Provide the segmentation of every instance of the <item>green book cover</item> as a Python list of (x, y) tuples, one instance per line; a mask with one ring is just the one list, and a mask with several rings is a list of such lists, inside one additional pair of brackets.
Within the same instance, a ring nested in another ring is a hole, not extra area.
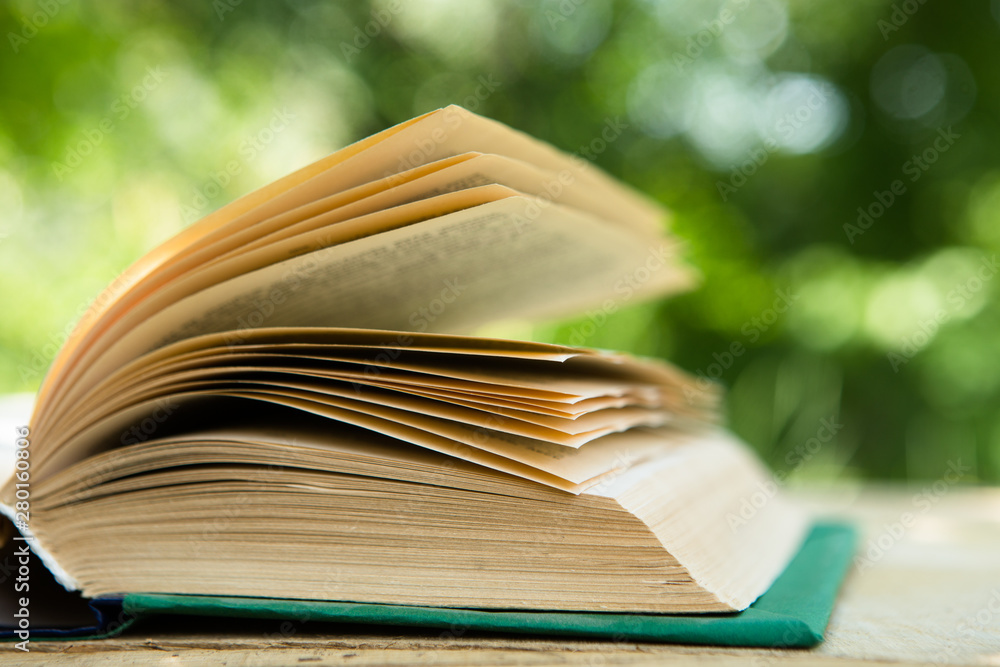
[(814, 526), (797, 555), (765, 594), (746, 610), (731, 614), (681, 615), (482, 610), (283, 599), (154, 594), (129, 594), (122, 600), (125, 612), (153, 628), (156, 616), (164, 614), (300, 620), (334, 623), (369, 624), (490, 631), (552, 636), (601, 638), (619, 641), (644, 641), (746, 647), (809, 647), (821, 642), (839, 589), (852, 558), (857, 538), (853, 527), (838, 523), (819, 523)]

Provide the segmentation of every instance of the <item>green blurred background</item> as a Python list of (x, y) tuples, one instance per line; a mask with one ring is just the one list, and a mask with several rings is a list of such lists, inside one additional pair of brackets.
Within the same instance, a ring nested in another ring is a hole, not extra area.
[(598, 165), (667, 205), (704, 279), (699, 290), (668, 301), (629, 307), (604, 322), (595, 317), (511, 333), (667, 357), (689, 370), (720, 380), (728, 389), (728, 423), (776, 469), (803, 479), (938, 479), (956, 461), (982, 481), (1000, 481), (1000, 304), (995, 253), (1000, 243), (1000, 2), (845, 0), (551, 0), (429, 0), (418, 2), (92, 2), (25, 0), (0, 7), (0, 321), (0, 392), (34, 391), (69, 328), (95, 295), (132, 261), (200, 216), (290, 171), (380, 129), (448, 103), (459, 103), (576, 153), (611, 123), (625, 124), (620, 136), (592, 158)]

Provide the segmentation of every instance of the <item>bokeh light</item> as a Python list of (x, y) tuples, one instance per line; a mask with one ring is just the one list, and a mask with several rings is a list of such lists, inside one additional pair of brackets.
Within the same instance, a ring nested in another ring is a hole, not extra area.
[[(575, 153), (612, 121), (624, 131), (593, 161), (673, 210), (671, 225), (685, 240), (685, 254), (701, 273), (699, 289), (669, 301), (627, 305), (595, 327), (585, 316), (568, 322), (499, 322), (489, 332), (618, 349), (668, 358), (697, 375), (719, 364), (718, 381), (728, 389), (727, 420), (774, 467), (799, 478), (920, 478), (937, 476), (951, 457), (973, 462), (977, 478), (1000, 482), (1000, 280), (995, 253), (1000, 252), (1000, 76), (1000, 0), (959, 9), (944, 3), (920, 3), (916, 12), (897, 14), (890, 0), (419, 0), (129, 3), (62, 2), (36, 26), (39, 3), (21, 0), (0, 7), (5, 52), (0, 64), (0, 272), (0, 391), (34, 391), (65, 334), (100, 289), (149, 249), (230, 200), (380, 129), (449, 103), (463, 104)], [(790, 467), (787, 456), (834, 416), (845, 426), (808, 462)]]

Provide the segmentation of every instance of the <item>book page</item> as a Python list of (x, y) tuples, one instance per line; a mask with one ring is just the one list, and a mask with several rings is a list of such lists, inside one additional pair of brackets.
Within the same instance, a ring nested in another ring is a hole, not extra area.
[(480, 117), (456, 106), (450, 106), (400, 124), (350, 146), (244, 197), (216, 212), (148, 254), (133, 265), (102, 294), (80, 322), (57, 356), (41, 387), (34, 422), (45, 412), (50, 396), (64, 382), (63, 373), (83, 361), (73, 356), (87, 350), (101, 333), (100, 323), (107, 318), (114, 319), (113, 311), (156, 270), (197, 249), (208, 235), (221, 230), (235, 231), (339, 192), (446, 158), (472, 152), (481, 152), (507, 156), (555, 173), (561, 183), (581, 182), (598, 197), (619, 210), (635, 231), (646, 237), (657, 232), (666, 211), (637, 192), (615, 181), (583, 159), (567, 155), (544, 143), (495, 121)]
[[(238, 230), (221, 229), (206, 237), (201, 245), (150, 278), (143, 290), (135, 290), (118, 305), (123, 308), (131, 304), (131, 312), (112, 329), (104, 329), (105, 339), (115, 340), (122, 334), (126, 322), (141, 321), (146, 316), (206, 287), (259, 268), (346, 240), (384, 230), (401, 220), (427, 218), (427, 212), (404, 213), (407, 204), (432, 198), (439, 203), (432, 209), (436, 215), (491, 200), (483, 186), (502, 185), (518, 192), (539, 197), (535, 207), (543, 207), (554, 201), (597, 214), (627, 227), (630, 222), (615, 200), (598, 198), (585, 189), (582, 182), (559, 177), (527, 163), (501, 156), (468, 153), (429, 164), (330, 196)], [(466, 196), (451, 204), (440, 195), (471, 189), (487, 196), (471, 200)], [(387, 222), (387, 209), (403, 206), (395, 222)], [(351, 228), (344, 226), (333, 232), (326, 227), (353, 220)], [(651, 232), (646, 236), (650, 243), (658, 243), (660, 236)]]
[[(133, 324), (191, 294), (245, 273), (318, 249), (387, 229), (402, 223), (484, 203), (516, 191), (482, 187), (499, 185), (518, 187), (520, 191), (535, 195), (547, 194), (542, 185), (555, 181), (555, 176), (522, 162), (495, 155), (467, 155), (426, 173), (386, 190), (386, 180), (361, 186), (368, 196), (353, 195), (353, 191), (325, 199), (333, 209), (295, 224), (290, 223), (303, 217), (302, 211), (314, 207), (317, 202), (228, 235), (161, 271), (153, 285), (162, 284), (160, 289), (132, 307), (128, 314), (103, 331), (107, 343), (95, 345), (85, 356), (92, 357), (120, 337)], [(573, 182), (560, 187), (558, 200), (568, 204), (605, 213), (612, 219), (621, 215), (611, 204), (597, 199), (582, 189), (581, 184)], [(547, 206), (552, 197), (536, 201), (535, 208)], [(426, 206), (405, 206), (429, 198)], [(467, 191), (445, 198), (459, 188)], [(649, 243), (659, 243), (659, 238), (649, 237)], [(408, 178), (413, 171), (398, 176)], [(340, 223), (336, 230), (327, 228)]]
[(192, 434), (152, 440), (96, 455), (48, 480), (38, 488), (49, 506), (77, 502), (97, 491), (109, 481), (162, 470), (164, 449), (168, 447), (172, 457), (199, 463), (253, 464), (273, 467), (279, 457), (283, 466), (387, 478), (492, 493), (516, 494), (524, 497), (554, 499), (550, 488), (526, 482), (520, 478), (364, 429), (344, 427), (332, 431), (327, 420), (321, 417), (297, 419), (294, 428), (266, 426), (275, 422), (273, 415), (246, 425), (217, 426)]
[[(382, 433), (468, 461), (537, 481), (553, 476), (570, 483), (556, 485), (549, 479), (548, 485), (578, 492), (582, 486), (611, 472), (628, 468), (633, 462), (646, 459), (670, 444), (668, 432), (638, 430), (604, 436), (579, 449), (573, 449), (546, 442), (465, 425), (433, 417), (380, 406), (370, 406), (363, 411), (354, 409), (349, 403), (315, 396), (258, 391), (234, 392), (227, 395), (257, 398), (300, 409)], [(547, 474), (543, 477), (521, 467), (525, 466)], [(514, 468), (506, 462), (515, 462), (522, 465)]]
[[(336, 223), (408, 203), (466, 189), (488, 185), (501, 185), (528, 196), (537, 197), (539, 207), (554, 202), (580, 210), (627, 227), (630, 221), (613, 200), (596, 196), (579, 181), (560, 182), (557, 174), (543, 170), (533, 165), (501, 155), (474, 153), (465, 153), (382, 179), (303, 207), (256, 225), (226, 238), (226, 242), (233, 250), (223, 253), (213, 246), (213, 263), (231, 255), (255, 249)], [(660, 239), (660, 230), (645, 230), (650, 240)], [(247, 237), (252, 232), (256, 240), (234, 244), (233, 240)], [(323, 210), (316, 205), (330, 202)], [(272, 231), (261, 235), (261, 227)]]
[[(349, 346), (278, 344), (212, 348), (165, 357), (154, 363), (111, 375), (94, 393), (67, 413), (66, 419), (79, 430), (153, 392), (163, 397), (169, 388), (196, 381), (207, 387), (247, 382), (285, 387), (288, 377), (326, 382), (311, 389), (371, 401), (389, 390), (387, 405), (406, 407), (392, 399), (396, 392), (435, 403), (417, 408), (448, 419), (477, 423), (478, 417), (442, 407), (441, 403), (498, 416), (500, 423), (512, 419), (580, 438), (561, 438), (558, 434), (517, 430), (510, 431), (575, 447), (605, 433), (641, 425), (657, 426), (674, 418), (670, 387), (649, 385), (650, 379), (637, 371), (650, 365), (622, 360), (621, 356), (592, 353), (549, 357), (533, 356), (467, 354), (458, 350), (428, 349), (424, 350), (380, 348)], [(549, 410), (544, 397), (587, 405), (588, 413)], [(590, 400), (607, 396), (616, 399), (614, 404), (602, 406)], [(336, 387), (345, 382), (352, 390), (346, 395)], [(53, 446), (73, 433), (63, 432)], [(465, 391), (446, 391), (441, 385)], [(186, 341), (171, 348), (186, 347)]]
[(212, 213), (140, 258), (101, 293), (81, 319), (57, 355), (39, 390), (32, 424), (43, 413), (50, 395), (62, 378), (63, 371), (74, 364), (74, 355), (92, 341), (92, 329), (129, 294), (157, 270), (198, 247), (204, 238), (221, 228), (236, 229), (318, 199), (315, 187), (316, 177), (328, 172), (392, 136), (423, 120), (437, 111), (412, 119), (364, 139), (244, 196)]
[[(559, 428), (559, 422), (553, 418), (549, 426), (519, 419), (512, 415), (504, 415), (412, 394), (364, 385), (344, 379), (292, 370), (261, 367), (244, 367), (187, 371), (122, 392), (74, 425), (75, 431), (66, 431), (63, 437), (70, 439), (81, 431), (133, 406), (155, 399), (168, 404), (172, 395), (194, 390), (223, 394), (227, 390), (267, 391), (282, 394), (296, 395), (300, 392), (310, 392), (314, 401), (337, 400), (339, 406), (371, 404), (370, 411), (375, 411), (381, 406), (421, 413), (466, 424), (472, 427), (482, 427), (537, 439), (544, 439), (563, 446), (576, 448), (597, 437), (613, 431), (620, 420), (612, 418), (587, 430), (578, 428), (567, 430)], [(643, 420), (663, 423), (663, 419), (654, 420), (655, 412)]]
[[(161, 312), (176, 299), (242, 274), (275, 263), (277, 254), (292, 257), (345, 242), (383, 230), (446, 214), (512, 195), (514, 191), (498, 186), (484, 186), (440, 196), (379, 212), (340, 224), (327, 231), (322, 229), (314, 231), (307, 246), (294, 250), (302, 242), (291, 239), (257, 251), (240, 255), (223, 264), (211, 266), (173, 282), (158, 295), (162, 302), (146, 304), (120, 314), (113, 320), (104, 323), (103, 328), (95, 327), (94, 333), (102, 337), (101, 341), (79, 351), (73, 367), (64, 369), (60, 387), (55, 390), (54, 399), (62, 399), (68, 392), (70, 396), (89, 387), (79, 384), (80, 368), (90, 365), (111, 346), (118, 346), (123, 336), (139, 322), (147, 321), (150, 311)], [(284, 282), (297, 282), (300, 273), (308, 273), (308, 259), (303, 259), (303, 264), (284, 268), (292, 274), (282, 276)], [(33, 422), (43, 433), (48, 426), (40, 413)]]
[(690, 276), (664, 258), (673, 249), (647, 246), (629, 235), (578, 212), (552, 204), (535, 220), (524, 217), (531, 200), (512, 197), (332, 247), (253, 272), (205, 290), (155, 314), (116, 341), (116, 346), (88, 369), (76, 386), (81, 390), (136, 356), (187, 336), (238, 329), (255, 312), (260, 325), (345, 326), (380, 329), (453, 332), (470, 331), (502, 314), (509, 316), (541, 319), (579, 312), (606, 302), (637, 302), (647, 295), (660, 294), (686, 286)]
[[(490, 468), (572, 493), (579, 493), (583, 487), (541, 470), (488, 451), (398, 421), (291, 396), (261, 392), (234, 392), (228, 392), (229, 397), (260, 401), (302, 411), (362, 428)], [(38, 469), (32, 481), (41, 483), (76, 463), (109, 449), (109, 436), (126, 432), (149, 412), (159, 399), (152, 400), (117, 413), (111, 418), (78, 434), (67, 446), (55, 451), (47, 451), (44, 470)], [(221, 397), (219, 393), (194, 390), (172, 395), (176, 415), (196, 411), (200, 401)], [(11, 495), (12, 487), (8, 484), (3, 493)]]

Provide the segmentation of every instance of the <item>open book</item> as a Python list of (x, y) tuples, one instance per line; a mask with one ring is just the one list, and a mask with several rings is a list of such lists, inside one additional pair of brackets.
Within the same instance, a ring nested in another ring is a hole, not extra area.
[[(799, 549), (807, 529), (805, 517), (768, 491), (768, 475), (748, 449), (717, 425), (718, 392), (666, 363), (601, 351), (469, 335), (498, 318), (553, 318), (658, 296), (688, 287), (693, 281), (665, 227), (665, 210), (576, 157), (455, 106), (421, 116), (366, 139), (223, 207), (142, 258), (101, 294), (59, 352), (38, 394), (30, 427), (18, 442), (18, 469), (0, 492), (3, 508), (65, 585), (89, 597), (143, 593), (237, 596), (484, 609), (699, 613), (742, 610), (765, 592)], [(752, 497), (754, 517), (733, 522)]]

